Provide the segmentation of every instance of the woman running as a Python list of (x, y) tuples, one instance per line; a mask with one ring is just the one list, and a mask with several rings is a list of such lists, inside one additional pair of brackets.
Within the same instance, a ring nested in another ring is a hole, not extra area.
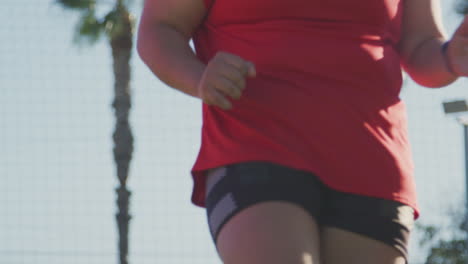
[[(403, 70), (417, 83), (426, 87), (440, 87), (448, 85), (460, 76), (468, 76), (468, 19), (463, 22), (449, 42), (443, 31), (439, 0), (289, 0), (146, 0), (138, 33), (138, 52), (145, 63), (165, 84), (203, 101), (203, 122), (201, 148), (192, 172), (194, 183), (192, 202), (206, 208), (210, 230), (221, 260), (227, 264), (367, 264), (387, 264), (406, 263), (409, 234), (418, 212), (413, 175), (413, 166), (408, 136), (405, 104), (399, 98)], [(192, 39), (195, 51), (189, 46)]]

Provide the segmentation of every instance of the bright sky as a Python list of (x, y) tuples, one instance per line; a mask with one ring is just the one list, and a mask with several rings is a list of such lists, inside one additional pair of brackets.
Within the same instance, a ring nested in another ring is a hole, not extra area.
[[(116, 263), (115, 193), (113, 189), (117, 186), (111, 153), (112, 145), (113, 116), (110, 106), (112, 95), (112, 82), (110, 52), (104, 41), (93, 47), (80, 49), (72, 45), (72, 30), (78, 16), (72, 12), (65, 12), (48, 0), (3, 0), (0, 12), (2, 19), (0, 51), (0, 168), (0, 263), (48, 264), (69, 263)], [(199, 102), (162, 85), (141, 62), (136, 55), (132, 59), (133, 73), (133, 105), (131, 121), (136, 142), (129, 183), (133, 193), (131, 204), (130, 263), (162, 263), (169, 264), (220, 263), (217, 258), (206, 227), (204, 211), (191, 205), (190, 198), (192, 183), (189, 172), (198, 151), (201, 123)], [(416, 176), (423, 223), (438, 223), (444, 220), (447, 207), (459, 209), (465, 192), (462, 127), (443, 114), (441, 103), (446, 100), (467, 98), (467, 80), (461, 80), (447, 88), (436, 90), (421, 88), (408, 80), (401, 94), (408, 107), (410, 134), (416, 168)], [(461, 17), (454, 14), (454, 0), (444, 0), (444, 23), (451, 34)], [(413, 238), (411, 256), (415, 263), (420, 263), (424, 253)]]

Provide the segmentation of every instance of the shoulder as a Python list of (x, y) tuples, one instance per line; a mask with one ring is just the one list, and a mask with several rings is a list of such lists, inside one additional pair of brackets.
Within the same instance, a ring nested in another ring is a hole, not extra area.
[(144, 3), (140, 26), (153, 26), (156, 24), (161, 24), (170, 26), (180, 32), (187, 36), (190, 36), (202, 21), (207, 12), (205, 6), (206, 2), (214, 0), (146, 0)]

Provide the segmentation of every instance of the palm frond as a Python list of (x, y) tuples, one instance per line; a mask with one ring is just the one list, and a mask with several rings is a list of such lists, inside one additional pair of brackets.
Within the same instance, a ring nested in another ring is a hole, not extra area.
[(73, 9), (77, 9), (84, 10), (91, 9), (95, 6), (96, 2), (96, 0), (56, 0), (56, 2), (60, 5), (65, 8)]
[[(56, 0), (54, 1), (64, 8), (78, 11), (81, 16), (77, 24), (74, 37), (74, 42), (79, 45), (84, 44), (94, 44), (101, 38), (102, 33), (106, 33), (110, 40), (126, 32), (133, 31), (135, 20), (134, 18), (128, 10), (128, 7), (134, 0)], [(96, 5), (102, 6), (100, 5), (111, 5), (114, 7), (103, 17), (98, 17), (96, 14), (97, 10), (103, 10)]]
[(93, 10), (89, 10), (83, 14), (77, 26), (74, 39), (76, 43), (81, 44), (85, 43), (86, 44), (93, 44), (97, 42), (102, 34), (104, 30), (104, 26), (102, 22), (97, 18)]
[(132, 6), (132, 5), (134, 1), (135, 0), (122, 0), (122, 5), (125, 6), (129, 7)]

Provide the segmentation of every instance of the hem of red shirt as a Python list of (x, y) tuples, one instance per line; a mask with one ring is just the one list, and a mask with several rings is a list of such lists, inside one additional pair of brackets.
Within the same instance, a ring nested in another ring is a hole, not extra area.
[(417, 202), (411, 200), (396, 193), (391, 194), (387, 194), (354, 192), (351, 190), (340, 188), (331, 182), (327, 181), (326, 177), (321, 177), (321, 173), (312, 168), (295, 164), (288, 163), (280, 160), (270, 159), (240, 159), (214, 163), (202, 165), (197, 164), (192, 168), (191, 173), (194, 184), (192, 191), (191, 200), (194, 205), (205, 208), (205, 187), (206, 183), (205, 178), (205, 173), (207, 170), (232, 164), (253, 161), (261, 161), (270, 162), (289, 167), (310, 172), (316, 174), (321, 182), (330, 188), (337, 191), (354, 194), (400, 202), (413, 208), (414, 212), (414, 218), (417, 219), (420, 214), (419, 208)]

